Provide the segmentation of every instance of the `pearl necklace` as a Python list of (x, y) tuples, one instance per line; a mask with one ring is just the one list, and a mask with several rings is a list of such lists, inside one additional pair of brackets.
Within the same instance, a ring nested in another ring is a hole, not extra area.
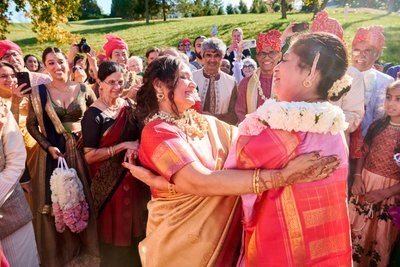
[(207, 134), (208, 128), (208, 122), (203, 116), (192, 109), (184, 111), (182, 118), (177, 117), (170, 114), (166, 112), (160, 111), (156, 113), (150, 118), (146, 120), (146, 124), (154, 120), (159, 119), (175, 125), (180, 129), (188, 136), (193, 139), (197, 136), (200, 140)]
[(261, 84), (258, 78), (257, 83), (258, 93), (262, 100), (265, 102), (268, 98), (264, 95), (263, 90), (261, 86)]
[(400, 123), (395, 123), (391, 121), (390, 120), (389, 124), (396, 127), (400, 127)]
[(105, 105), (106, 109), (110, 110), (110, 111), (114, 112), (118, 110), (119, 110), (120, 106), (118, 103), (115, 105), (110, 105), (101, 98), (98, 99)]

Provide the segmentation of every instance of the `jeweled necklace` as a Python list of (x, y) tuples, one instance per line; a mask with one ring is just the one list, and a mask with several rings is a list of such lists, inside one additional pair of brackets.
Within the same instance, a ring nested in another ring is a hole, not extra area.
[(208, 122), (203, 116), (192, 109), (189, 109), (184, 112), (181, 118), (174, 116), (169, 113), (163, 111), (159, 111), (156, 113), (146, 121), (146, 124), (154, 120), (158, 119), (163, 120), (169, 123), (174, 124), (180, 129), (188, 136), (193, 139), (197, 136), (200, 140), (207, 134), (208, 128)]
[(70, 85), (69, 87), (69, 82), (66, 82), (66, 87), (61, 89), (62, 88), (59, 88), (53, 85), (55, 84), (52, 83), (50, 84), (52, 89), (53, 87), (54, 89), (63, 93), (70, 92), (71, 90)]
[(107, 107), (105, 108), (113, 112), (117, 111), (120, 107), (120, 105), (118, 103), (114, 105), (109, 105), (103, 98), (99, 98), (99, 100)]

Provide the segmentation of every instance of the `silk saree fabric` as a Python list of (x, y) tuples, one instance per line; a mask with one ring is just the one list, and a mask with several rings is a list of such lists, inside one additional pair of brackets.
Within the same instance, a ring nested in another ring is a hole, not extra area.
[(244, 245), (239, 266), (351, 266), (351, 254), (349, 222), (346, 202), (347, 154), (345, 142), (343, 134), (333, 135), (277, 130), (267, 128), (257, 135), (253, 136), (239, 136), (234, 152), (237, 167), (241, 169), (252, 169), (256, 168), (271, 169), (279, 169), (284, 167), (289, 160), (300, 154), (315, 151), (319, 151), (321, 155), (338, 155), (341, 162), (337, 170), (326, 179), (314, 182), (293, 185), (267, 191), (259, 195), (248, 195), (242, 196), (244, 216)]
[[(240, 212), (240, 198), (233, 196), (222, 196), (204, 197), (182, 193), (172, 194), (152, 191), (153, 197), (148, 205), (149, 213), (146, 238), (140, 243), (139, 248), (143, 266), (147, 267), (161, 266), (165, 267), (180, 266), (202, 267), (207, 266), (235, 266), (240, 244), (241, 233)], [(175, 125), (161, 120), (154, 120), (147, 124), (142, 133), (142, 141), (139, 154), (140, 162), (146, 167), (170, 180), (176, 172), (186, 165), (192, 162), (199, 162), (211, 170), (219, 170), (223, 167), (237, 129), (212, 117), (206, 116), (209, 126), (208, 134), (203, 139), (191, 139)]]

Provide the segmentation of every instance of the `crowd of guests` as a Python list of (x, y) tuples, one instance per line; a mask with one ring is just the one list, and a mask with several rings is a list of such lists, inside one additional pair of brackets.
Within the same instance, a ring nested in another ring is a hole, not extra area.
[[(30, 54), (25, 55), (17, 44), (8, 40), (0, 41), (0, 266), (182, 266), (384, 266), (389, 264), (399, 238), (399, 230), (392, 221), (399, 220), (400, 166), (400, 118), (399, 66), (378, 67), (377, 63), (384, 49), (383, 27), (375, 26), (358, 28), (351, 45), (352, 49), (348, 54), (343, 38), (344, 32), (339, 22), (322, 10), (316, 16), (308, 32), (296, 33), (291, 23), (284, 32), (273, 30), (258, 34), (254, 50), (244, 46), (242, 29), (235, 27), (229, 47), (216, 37), (200, 36), (179, 41), (177, 48), (148, 48), (144, 58), (129, 54), (129, 48), (124, 40), (112, 34), (105, 35), (104, 54), (81, 53), (78, 45), (72, 45), (66, 54), (56, 47), (47, 47), (40, 58)], [(65, 158), (69, 167), (75, 169), (89, 208), (89, 217), (84, 228), (78, 231), (66, 228), (61, 231), (56, 227), (51, 187), (52, 172), (59, 166), (59, 157)], [(19, 82), (20, 73), (28, 73), (30, 85)]]

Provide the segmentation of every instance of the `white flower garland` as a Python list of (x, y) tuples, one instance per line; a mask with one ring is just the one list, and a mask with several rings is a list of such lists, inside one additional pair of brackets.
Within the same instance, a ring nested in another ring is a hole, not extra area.
[(279, 102), (273, 99), (269, 99), (253, 113), (246, 115), (246, 119), (239, 125), (239, 133), (245, 135), (257, 135), (263, 130), (268, 127), (272, 129), (278, 129), (288, 131), (337, 134), (338, 132), (346, 130), (348, 126), (343, 111), (338, 107), (333, 105), (328, 102), (316, 102), (312, 103), (304, 102)]
[(330, 98), (334, 96), (338, 96), (343, 89), (347, 87), (351, 86), (353, 78), (347, 74), (346, 74), (340, 79), (335, 81), (332, 86), (328, 91), (328, 97)]

